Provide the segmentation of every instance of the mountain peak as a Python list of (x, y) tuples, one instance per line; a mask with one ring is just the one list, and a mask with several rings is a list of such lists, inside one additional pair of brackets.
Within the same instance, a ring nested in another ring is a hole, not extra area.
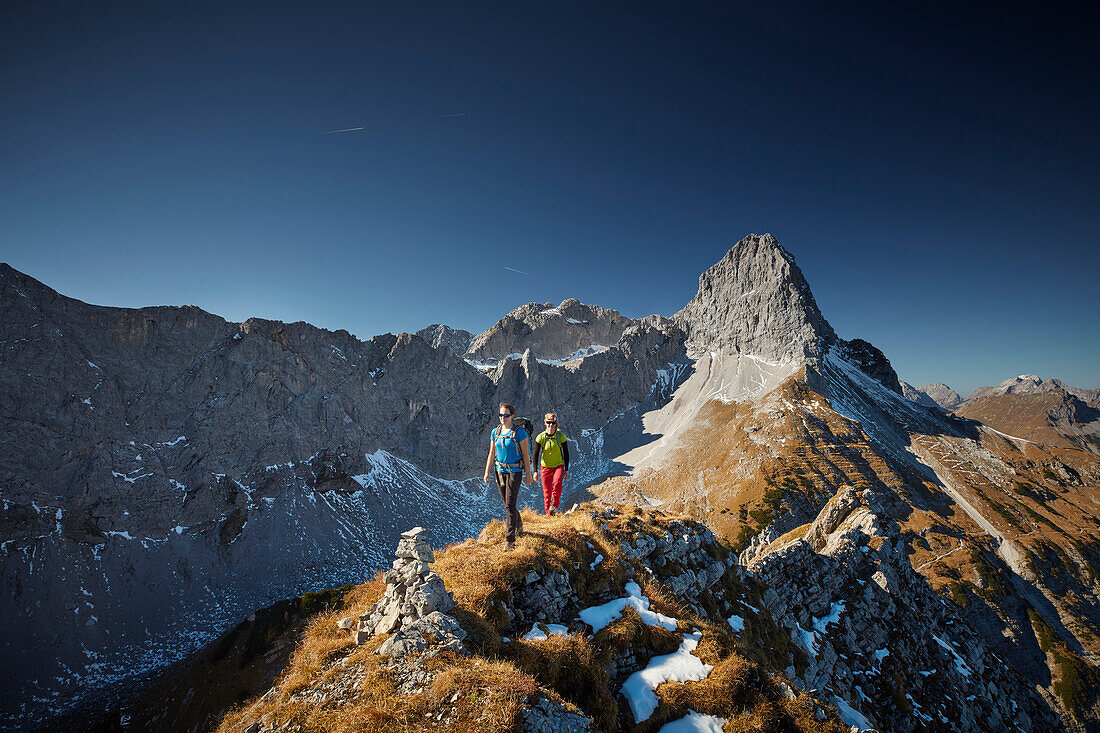
[(798, 362), (820, 356), (828, 345), (837, 340), (836, 334), (820, 312), (807, 283), (793, 256), (781, 246), (774, 236), (766, 233), (762, 235), (750, 234), (733, 246), (719, 261), (700, 276), (698, 294), (672, 318), (688, 333), (691, 340), (704, 347), (729, 353), (745, 353), (781, 363)]
[(1061, 380), (1056, 378), (1044, 379), (1039, 376), (1031, 374), (1023, 374), (1008, 379), (994, 386), (986, 386), (980, 387), (969, 394), (966, 399), (968, 401), (1012, 394), (1034, 394), (1058, 391), (1065, 392), (1087, 402), (1095, 401), (1100, 398), (1100, 390), (1071, 387)]
[(963, 399), (960, 394), (943, 382), (937, 382), (937, 383), (921, 386), (916, 389), (928, 397), (935, 403), (945, 410), (951, 410), (961, 404)]
[(470, 340), (466, 356), (478, 359), (499, 359), (531, 349), (538, 358), (561, 359), (595, 348), (602, 349), (616, 344), (626, 331), (633, 326), (646, 322), (655, 327), (667, 326), (667, 319), (651, 316), (644, 319), (633, 319), (622, 315), (616, 310), (583, 304), (574, 298), (569, 298), (556, 305), (549, 303), (528, 303), (513, 310), (489, 329)]

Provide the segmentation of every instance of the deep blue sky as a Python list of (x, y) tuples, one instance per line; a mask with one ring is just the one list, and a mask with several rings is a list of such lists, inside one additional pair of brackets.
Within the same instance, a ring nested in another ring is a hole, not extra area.
[(698, 275), (746, 233), (771, 231), (797, 257), (824, 313), (843, 338), (864, 337), (884, 350), (903, 379), (918, 384), (941, 380), (964, 392), (1026, 371), (1100, 388), (1100, 157), (1095, 16), (1043, 3), (1022, 11), (998, 3), (742, 4), (463, 3), (91, 3), (8, 0), (0, 11), (0, 258), (69, 296), (108, 305), (194, 304), (235, 321), (254, 315), (348, 330), (363, 338), (443, 322), (477, 333), (519, 303), (577, 298), (637, 315), (674, 312), (695, 294)]

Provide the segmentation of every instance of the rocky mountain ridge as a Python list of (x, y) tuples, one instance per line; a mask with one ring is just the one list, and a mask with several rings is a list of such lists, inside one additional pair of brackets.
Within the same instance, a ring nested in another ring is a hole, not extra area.
[(905, 381), (901, 381), (902, 394), (906, 399), (926, 407), (933, 407), (942, 406), (927, 392), (923, 389), (914, 386)]
[(445, 348), (460, 357), (464, 356), (474, 335), (465, 330), (453, 328), (443, 324), (432, 324), (414, 333), (435, 349)]
[(644, 324), (625, 328), (622, 338), (597, 354), (562, 365), (540, 362), (529, 352), (483, 373), (452, 352), (445, 340), (436, 348), (413, 334), (382, 335), (363, 342), (345, 332), (255, 318), (235, 325), (192, 306), (133, 309), (94, 307), (65, 297), (5, 265), (0, 270), (1, 341), (7, 347), (0, 368), (0, 418), (5, 424), (0, 472), (3, 482), (0, 552), (6, 593), (1, 605), (4, 655), (17, 662), (0, 671), (5, 720), (38, 715), (171, 661), (252, 609), (283, 597), (356, 579), (383, 561), (379, 553), (401, 525), (433, 523), (441, 538), (463, 538), (493, 516), (498, 497), (478, 479), (484, 464), (484, 444), (498, 401), (512, 401), (527, 415), (554, 407), (576, 430), (577, 477), (600, 469), (603, 424), (672, 387), (669, 365), (682, 359), (682, 336)]
[[(501, 729), (562, 730), (641, 730), (648, 721), (707, 720), (717, 726), (737, 716), (758, 716), (761, 696), (780, 702), (774, 711), (790, 730), (1045, 730), (1058, 725), (1040, 696), (985, 646), (964, 618), (927, 589), (905, 560), (887, 496), (843, 486), (797, 539), (744, 565), (714, 533), (700, 523), (652, 509), (586, 504), (576, 515), (556, 518), (527, 517), (531, 530), (514, 555), (499, 553), (500, 524), (489, 525), (479, 538), (434, 553), (419, 540), (401, 540), (392, 570), (349, 594), (351, 601), (315, 620), (289, 664), (280, 656), (281, 677), (224, 720), (219, 730), (284, 731), (320, 716), (359, 716), (372, 696), (371, 669), (388, 669), (395, 677), (397, 694), (384, 704), (390, 712), (428, 703), (432, 717), (456, 726), (473, 713), (437, 688), (450, 666), (513, 664), (512, 684), (530, 674), (534, 685), (528, 697), (511, 706)], [(708, 663), (696, 673), (648, 692), (637, 684), (666, 659), (648, 627), (683, 633), (696, 629), (698, 655)], [(758, 673), (723, 695), (701, 694), (732, 666), (743, 669), (757, 664), (773, 681)], [(175, 702), (149, 698), (131, 708), (145, 721), (177, 708)], [(293, 670), (322, 639), (335, 650), (302, 675)], [(572, 683), (579, 676), (601, 679), (606, 695)], [(575, 658), (569, 650), (593, 644), (595, 657)], [(552, 672), (565, 657), (575, 668), (561, 679)], [(490, 587), (468, 581), (491, 573)], [(542, 666), (541, 654), (557, 660), (554, 667)], [(195, 692), (177, 685), (175, 695)]]
[(976, 400), (985, 397), (998, 396), (1010, 394), (1033, 394), (1061, 390), (1085, 402), (1097, 402), (1100, 398), (1100, 389), (1086, 389), (1070, 387), (1058, 379), (1054, 378), (1044, 380), (1036, 375), (1020, 375), (1004, 381), (994, 386), (980, 387), (972, 392), (966, 397), (966, 401)]
[[(147, 634), (155, 598), (179, 597), (164, 639), (202, 638), (197, 615), (221, 629), (268, 598), (354, 579), (384, 564), (396, 530), (435, 519), (442, 543), (468, 535), (499, 503), (481, 483), (461, 479), (477, 466), (493, 403), (505, 396), (530, 415), (553, 405), (576, 444), (566, 502), (591, 498), (684, 514), (703, 522), (739, 558), (737, 574), (771, 577), (767, 613), (782, 621), (767, 643), (781, 657), (797, 646), (814, 659), (793, 673), (807, 685), (826, 685), (851, 711), (902, 726), (966, 720), (1032, 729), (1077, 729), (1098, 718), (1093, 682), (1100, 653), (1097, 518), (1089, 503), (1100, 501), (1100, 462), (1087, 450), (1029, 440), (909, 402), (885, 354), (862, 340), (841, 340), (820, 313), (793, 257), (770, 235), (750, 235), (700, 278), (699, 294), (672, 319), (633, 320), (595, 307), (533, 304), (489, 330), (483, 358), (457, 353), (441, 330), (437, 348), (412, 334), (378, 336), (365, 343), (301, 324), (227, 323), (195, 309), (95, 309), (1, 272), (9, 358), (0, 365), (8, 425), (33, 412), (22, 394), (52, 395), (80, 369), (109, 375), (54, 409), (70, 423), (40, 425), (39, 444), (65, 458), (63, 475), (37, 451), (11, 454), (7, 467), (4, 579), (14, 598), (42, 599), (50, 617), (96, 621), (47, 641), (25, 603), (4, 613), (17, 623), (6, 639), (28, 639), (27, 662), (37, 645), (81, 643), (63, 662), (86, 671), (103, 664), (108, 640), (88, 632), (130, 616), (128, 634)], [(868, 654), (862, 643), (890, 633), (874, 613), (881, 606), (910, 627), (891, 686), (852, 661)], [(971, 683), (951, 655), (957, 675), (919, 667), (952, 649), (986, 690), (961, 700), (951, 693)], [(698, 580), (700, 567), (673, 562), (663, 579), (677, 593)], [(845, 627), (844, 640), (815, 648), (818, 623)], [(62, 592), (35, 579), (58, 568), (76, 568)], [(556, 609), (563, 592), (560, 575), (534, 596)], [(137, 612), (103, 601), (141, 587)], [(269, 464), (269, 434), (298, 451)], [(617, 343), (593, 352), (599, 329), (622, 327)], [(139, 500), (138, 481), (168, 485), (146, 505)], [(73, 506), (72, 496), (97, 499), (87, 522)], [(998, 657), (1023, 678), (988, 676)], [(22, 711), (49, 709), (52, 700), (43, 693)], [(2, 683), (28, 699), (13, 669)], [(89, 418), (103, 405), (124, 423)], [(133, 535), (125, 522), (165, 533)], [(805, 592), (809, 583), (823, 584), (832, 595)], [(43, 322), (54, 328), (50, 339), (33, 332)], [(951, 628), (964, 615), (973, 634)], [(644, 553), (646, 567), (661, 567), (661, 558)], [(181, 522), (166, 506), (194, 512)], [(198, 595), (206, 605), (185, 608)]]
[(529, 303), (513, 310), (484, 332), (472, 337), (464, 356), (472, 361), (493, 363), (510, 358), (518, 358), (529, 349), (544, 361), (560, 363), (573, 360), (605, 349), (619, 342), (629, 330), (651, 328), (665, 333), (673, 329), (670, 319), (655, 315), (640, 319), (625, 318), (618, 311), (581, 303), (571, 298), (556, 306), (550, 303)]
[(916, 388), (930, 397), (933, 401), (945, 410), (951, 410), (958, 406), (964, 399), (959, 394), (942, 382), (937, 383)]
[(909, 400), (925, 406), (935, 406), (992, 427), (1007, 435), (1048, 444), (1100, 452), (1100, 404), (1097, 400), (1100, 390), (1073, 388), (1058, 379), (1043, 379), (1034, 375), (1020, 375), (996, 385), (977, 388), (964, 401), (958, 394), (942, 383), (918, 389), (903, 383), (903, 393)]

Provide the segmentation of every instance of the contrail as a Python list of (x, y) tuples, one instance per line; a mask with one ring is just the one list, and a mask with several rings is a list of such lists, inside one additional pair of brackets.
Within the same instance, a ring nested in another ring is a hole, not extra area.
[(349, 128), (327, 131), (320, 134), (324, 135), (340, 133), (348, 132), (365, 130), (365, 127), (355, 127), (353, 128)]
[(525, 272), (524, 271), (513, 268), (504, 265), (504, 269), (520, 274), (526, 275), (530, 274)]
[(457, 113), (447, 114), (441, 115), (441, 118), (452, 118), (468, 116), (470, 114), (467, 112), (463, 112), (461, 113)]

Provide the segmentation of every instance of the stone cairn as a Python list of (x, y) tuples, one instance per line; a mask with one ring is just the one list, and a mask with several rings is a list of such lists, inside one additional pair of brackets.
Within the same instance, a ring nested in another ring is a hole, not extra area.
[[(376, 652), (384, 656), (404, 656), (410, 653), (423, 651), (430, 646), (466, 653), (461, 640), (467, 635), (455, 619), (446, 613), (456, 607), (452, 594), (446, 590), (443, 579), (428, 567), (428, 563), (434, 562), (434, 554), (424, 535), (428, 532), (423, 528), (418, 527), (403, 533), (396, 550), (396, 559), (382, 577), (387, 584), (383, 597), (366, 613), (360, 616), (356, 634), (356, 644), (362, 644), (376, 634), (393, 634)], [(350, 617), (339, 621), (340, 628), (350, 629), (354, 621)]]

